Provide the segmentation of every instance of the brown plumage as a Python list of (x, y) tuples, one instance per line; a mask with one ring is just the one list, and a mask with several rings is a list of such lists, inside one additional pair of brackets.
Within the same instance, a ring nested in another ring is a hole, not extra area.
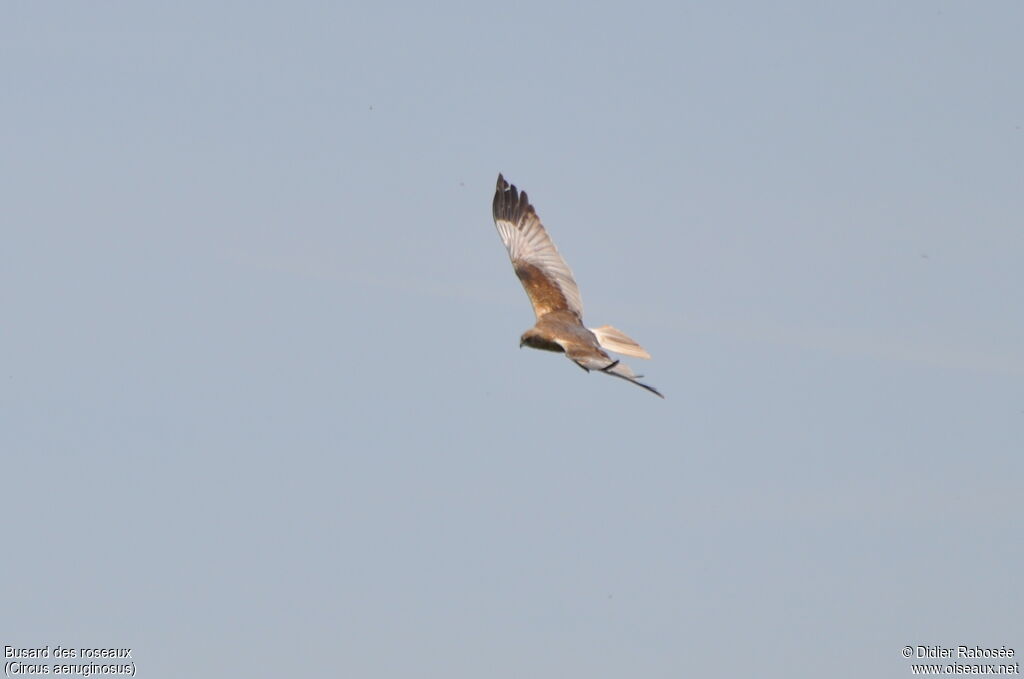
[(610, 357), (603, 349), (641, 358), (651, 357), (637, 342), (611, 326), (589, 329), (583, 325), (581, 297), (572, 273), (554, 245), (524, 192), (520, 192), (499, 174), (493, 204), (493, 215), (496, 227), (507, 249), (514, 269), (529, 297), (537, 319), (536, 324), (522, 335), (520, 344), (543, 350), (561, 352), (586, 371), (597, 370), (629, 381), (663, 398), (662, 394), (652, 387), (637, 381), (642, 376), (634, 374), (628, 366)]

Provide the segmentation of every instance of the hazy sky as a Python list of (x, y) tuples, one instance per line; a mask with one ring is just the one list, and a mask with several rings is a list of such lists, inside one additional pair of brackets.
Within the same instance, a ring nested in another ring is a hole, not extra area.
[[(912, 676), (905, 645), (1023, 647), (1024, 474), (1024, 7), (1019, 2), (779, 3), (402, 3), (8, 2), (0, 10), (0, 194), (0, 474), (3, 517), (0, 646), (131, 647), (138, 677), (753, 678)], [(590, 326), (612, 323), (643, 343), (654, 359), (630, 361), (667, 399), (517, 344), (534, 318), (491, 221), (490, 204), (498, 171), (527, 192), (577, 277)]]

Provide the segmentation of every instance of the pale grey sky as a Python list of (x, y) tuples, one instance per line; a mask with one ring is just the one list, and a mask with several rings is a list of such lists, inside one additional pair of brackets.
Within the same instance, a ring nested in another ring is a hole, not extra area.
[[(520, 4), (144, 3), (5, 3), (0, 13), (2, 257), (0, 269), (0, 509), (4, 517), (0, 646), (132, 647), (139, 677), (869, 677), (911, 677), (904, 645), (1024, 646), (1020, 483), (1024, 465), (1024, 128), (1024, 6), (1017, 2)], [(533, 316), (489, 217), (497, 172), (527, 191), (580, 284), (589, 325), (615, 324), (651, 350), (653, 361), (631, 361), (668, 399), (575, 367), (561, 357), (516, 347)]]

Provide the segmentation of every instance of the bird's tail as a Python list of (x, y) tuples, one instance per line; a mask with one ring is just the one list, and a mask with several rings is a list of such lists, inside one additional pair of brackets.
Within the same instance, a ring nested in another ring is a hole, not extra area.
[(651, 358), (650, 354), (645, 350), (634, 340), (621, 331), (609, 325), (606, 325), (599, 328), (590, 328), (591, 332), (595, 335), (601, 347), (620, 354), (646, 359)]

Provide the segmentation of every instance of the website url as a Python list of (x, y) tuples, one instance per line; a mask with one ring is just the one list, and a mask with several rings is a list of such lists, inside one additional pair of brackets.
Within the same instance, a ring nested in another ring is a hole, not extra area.
[(1011, 664), (963, 664), (959, 663), (943, 664), (911, 665), (912, 674), (919, 675), (945, 675), (952, 674), (957, 675), (961, 674), (984, 675), (1020, 674), (1019, 661)]

